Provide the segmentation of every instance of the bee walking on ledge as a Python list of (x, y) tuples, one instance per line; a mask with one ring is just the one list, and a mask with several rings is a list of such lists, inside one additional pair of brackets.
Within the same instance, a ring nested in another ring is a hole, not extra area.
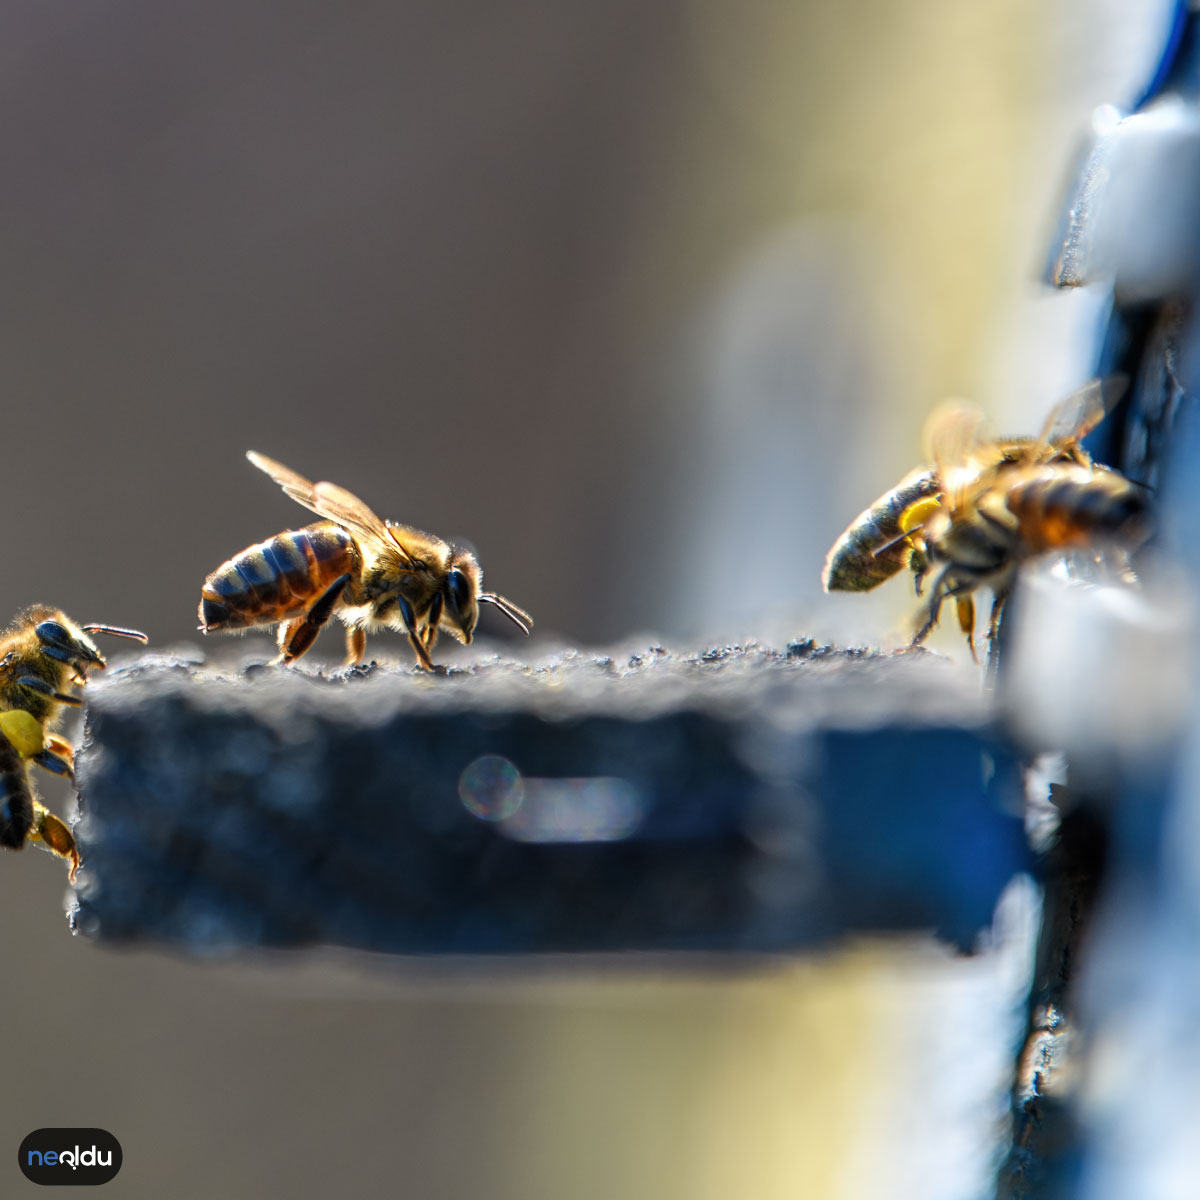
[(97, 632), (146, 642), (146, 636), (138, 631), (97, 624), (78, 626), (59, 610), (48, 606), (35, 606), (22, 613), (0, 637), (0, 846), (18, 850), (28, 841), (38, 842), (70, 863), (69, 876), (73, 883), (80, 861), (74, 838), (67, 824), (38, 801), (27, 771), (26, 759), (51, 772), (73, 778), (74, 758), (71, 743), (53, 731), (65, 706), (80, 706), (83, 700), (65, 689), (85, 684), (91, 671), (105, 669), (106, 661), (89, 635)]
[(200, 630), (205, 633), (278, 624), (279, 661), (288, 666), (311, 648), (324, 624), (335, 614), (346, 625), (347, 665), (362, 661), (368, 631), (383, 626), (405, 633), (421, 668), (435, 670), (430, 654), (442, 629), (466, 645), (472, 641), (481, 603), (495, 607), (527, 635), (533, 623), (530, 615), (501, 596), (481, 590), (482, 572), (473, 554), (411, 527), (382, 520), (358, 497), (333, 483), (311, 481), (275, 461), (250, 450), (246, 457), (279, 484), (287, 495), (325, 519), (300, 529), (286, 531), (244, 550), (211, 573), (204, 582), (199, 609)]
[(1093, 383), (1055, 406), (1040, 437), (991, 442), (980, 438), (981, 419), (977, 411), (961, 408), (942, 409), (932, 417), (926, 433), (935, 467), (915, 470), (856, 519), (837, 541), (827, 557), (823, 579), (826, 590), (870, 590), (908, 565), (913, 572), (918, 596), (929, 573), (935, 573), (924, 620), (910, 643), (918, 647), (937, 624), (943, 602), (954, 598), (959, 622), (974, 658), (975, 590), (988, 586), (994, 597), (988, 635), (993, 665), (1000, 620), (1020, 562), (1049, 551), (1113, 547), (1122, 556), (1137, 548), (1150, 532), (1146, 491), (1116, 472), (1093, 462), (1079, 443), (1100, 422), (1124, 389), (1124, 378)]

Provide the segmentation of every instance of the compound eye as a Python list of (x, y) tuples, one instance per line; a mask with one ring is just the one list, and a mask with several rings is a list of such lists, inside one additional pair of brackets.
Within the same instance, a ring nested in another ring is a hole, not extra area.
[(55, 620), (46, 620), (37, 625), (34, 633), (43, 644), (61, 646), (69, 645), (72, 639), (65, 628)]
[(449, 572), (447, 584), (451, 606), (459, 613), (465, 612), (469, 606), (471, 597), (471, 588), (469, 580), (463, 572), (457, 569), (453, 569)]

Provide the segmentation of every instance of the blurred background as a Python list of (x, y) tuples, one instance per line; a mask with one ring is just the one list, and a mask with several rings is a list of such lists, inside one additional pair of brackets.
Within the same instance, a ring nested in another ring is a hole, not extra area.
[[(903, 582), (866, 597), (820, 595), (823, 553), (852, 517), (920, 460), (921, 418), (946, 395), (971, 397), (1007, 432), (1033, 432), (1052, 401), (1083, 381), (1099, 302), (1085, 290), (1051, 295), (1039, 281), (1070, 168), (1095, 104), (1132, 102), (1152, 68), (1169, 5), (1093, 0), (821, 4), (801, 0), (436, 4), (56, 3), (15, 0), (0, 19), (5, 185), (0, 194), (0, 402), (7, 453), (9, 568), (0, 578), (0, 615), (46, 600), (80, 619), (141, 627), (158, 647), (192, 640), (202, 577), (242, 547), (307, 518), (242, 457), (252, 447), (358, 492), (383, 515), (473, 543), (492, 587), (530, 610), (549, 641), (835, 638), (896, 645), (905, 639), (913, 599)], [(67, 935), (60, 865), (35, 851), (0, 861), (8, 968), (1, 988), (10, 1027), (0, 1123), (13, 1148), (37, 1126), (101, 1125), (119, 1137), (127, 1157), (112, 1196), (407, 1194), (425, 1197), (629, 1197), (985, 1195), (996, 1152), (1031, 916), (1019, 896), (1004, 945), (967, 963), (931, 947), (861, 947), (803, 964), (404, 968), (352, 958), (209, 964), (98, 950)], [(988, 1060), (927, 1110), (910, 1103), (960, 1059), (963, 1015), (993, 1027)], [(380, 635), (367, 654), (405, 659), (400, 639)], [(965, 1126), (957, 1154), (937, 1144), (955, 1120)], [(4, 1167), (4, 1194), (34, 1187)]]

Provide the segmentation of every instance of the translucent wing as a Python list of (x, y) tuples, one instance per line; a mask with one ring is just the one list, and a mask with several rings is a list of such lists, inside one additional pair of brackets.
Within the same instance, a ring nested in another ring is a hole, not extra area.
[(958, 402), (950, 402), (940, 406), (927, 418), (924, 434), (927, 452), (935, 465), (943, 494), (947, 497), (952, 511), (959, 507), (965, 488), (979, 477), (978, 465), (972, 465), (972, 452), (980, 444), (984, 423), (983, 415), (977, 409)]
[(928, 455), (940, 471), (947, 471), (963, 464), (980, 441), (984, 423), (983, 415), (978, 409), (960, 402), (951, 401), (939, 406), (927, 419), (924, 430), (924, 439)]
[(399, 551), (407, 559), (411, 559), (408, 551), (400, 540), (395, 529), (382, 519), (362, 500), (344, 488), (329, 482), (313, 482), (280, 463), (254, 451), (247, 451), (247, 457), (250, 462), (273, 479), (287, 495), (303, 506), (323, 517), (345, 527), (365, 539)]
[(1125, 393), (1128, 383), (1128, 376), (1114, 375), (1101, 380), (1094, 380), (1056, 404), (1049, 414), (1038, 440), (1037, 460), (1051, 459), (1062, 447), (1079, 442), (1101, 423)]

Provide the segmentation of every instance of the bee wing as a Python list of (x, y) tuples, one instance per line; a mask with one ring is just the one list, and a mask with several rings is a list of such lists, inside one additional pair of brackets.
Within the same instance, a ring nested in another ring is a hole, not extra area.
[(358, 497), (344, 488), (329, 482), (314, 483), (282, 464), (254, 451), (247, 451), (247, 459), (276, 482), (288, 496), (317, 514), (349, 529), (367, 540), (382, 544), (390, 549), (397, 547), (408, 557), (407, 552), (391, 532), (389, 525)]
[(985, 423), (982, 413), (977, 409), (959, 402), (951, 401), (938, 407), (925, 422), (924, 438), (928, 454), (934, 463), (943, 493), (949, 498), (951, 509), (955, 511), (959, 507), (967, 485), (978, 479), (979, 471), (970, 467), (972, 452), (980, 443)]
[(962, 465), (970, 456), (971, 452), (980, 441), (985, 419), (978, 409), (958, 401), (951, 401), (939, 406), (927, 419), (924, 430), (924, 440), (928, 456), (940, 470), (948, 470)]
[(1079, 442), (1099, 424), (1117, 404), (1127, 389), (1128, 377), (1124, 375), (1113, 375), (1100, 380), (1094, 380), (1056, 404), (1051, 411), (1039, 436), (1035, 461), (1049, 460), (1065, 445)]

